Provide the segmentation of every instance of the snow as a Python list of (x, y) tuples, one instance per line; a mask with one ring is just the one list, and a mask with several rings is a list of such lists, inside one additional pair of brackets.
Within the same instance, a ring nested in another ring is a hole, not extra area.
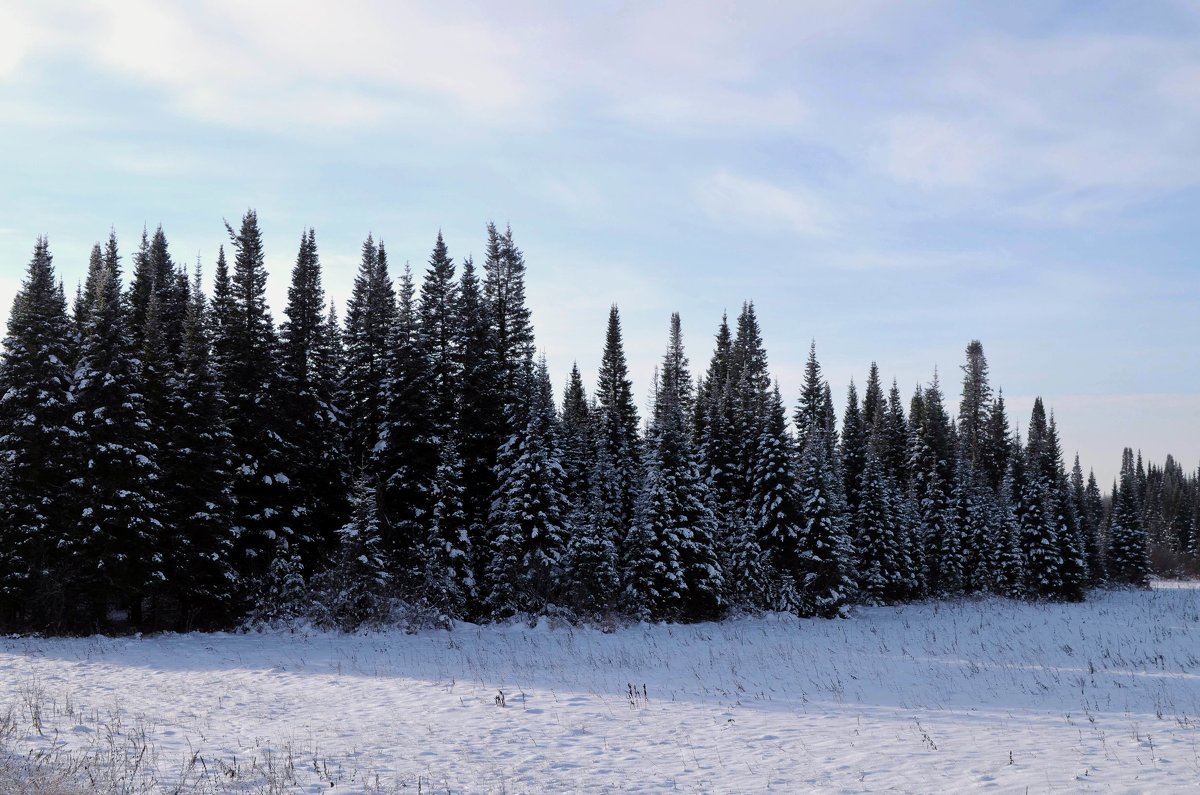
[[(294, 792), (359, 792), (424, 787), (443, 792), (612, 791), (616, 792), (891, 791), (1191, 791), (1200, 774), (1200, 583), (1154, 589), (1098, 593), (1087, 604), (1032, 604), (985, 600), (860, 609), (849, 620), (802, 620), (780, 615), (695, 625), (635, 625), (610, 633), (570, 627), (460, 625), (452, 631), (342, 635), (320, 633), (198, 634), (126, 638), (0, 639), (0, 716), (8, 699), (19, 721), (15, 754), (54, 745), (86, 750), (119, 726), (144, 731), (153, 748), (149, 771), (168, 787), (196, 752), (211, 770), (294, 756)], [(41, 735), (30, 727), (28, 703), (33, 691), (42, 693)]]

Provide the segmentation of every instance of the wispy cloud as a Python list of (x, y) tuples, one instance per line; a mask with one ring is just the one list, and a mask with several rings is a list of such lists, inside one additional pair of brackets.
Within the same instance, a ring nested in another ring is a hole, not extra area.
[(883, 120), (877, 155), (884, 172), (893, 179), (923, 188), (952, 191), (948, 204), (959, 210), (985, 208), (1044, 222), (1078, 223), (1165, 192), (1200, 184), (1200, 105), (1196, 86), (1200, 68), (1200, 48), (1185, 39), (1114, 34), (1093, 34), (1024, 39), (997, 37), (977, 39), (930, 62), (928, 75), (905, 101), (909, 107)]
[(710, 217), (727, 222), (733, 221), (751, 229), (789, 232), (805, 236), (823, 236), (830, 233), (832, 221), (830, 212), (812, 192), (799, 188), (787, 188), (762, 180), (743, 176), (727, 171), (721, 171), (698, 182), (695, 188), (696, 199), (702, 208)]

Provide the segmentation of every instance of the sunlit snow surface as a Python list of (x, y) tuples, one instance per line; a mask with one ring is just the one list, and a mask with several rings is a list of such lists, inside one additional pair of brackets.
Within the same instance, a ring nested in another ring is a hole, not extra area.
[[(11, 704), (19, 727), (11, 751), (113, 744), (111, 732), (144, 733), (151, 748), (140, 776), (176, 785), (184, 768), (195, 791), (205, 791), (204, 775), (237, 769), (252, 792), (251, 771), (287, 759), (296, 792), (367, 791), (446, 792), (691, 792), (1030, 791), (1197, 791), (1200, 781), (1200, 585), (1101, 593), (1082, 605), (1047, 605), (988, 600), (863, 609), (847, 621), (797, 620), (783, 615), (688, 626), (634, 626), (611, 633), (567, 627), (474, 627), (414, 634), (192, 634), (141, 638), (9, 639), (0, 641), (0, 715)], [(41, 695), (41, 736), (30, 725), (29, 702)]]

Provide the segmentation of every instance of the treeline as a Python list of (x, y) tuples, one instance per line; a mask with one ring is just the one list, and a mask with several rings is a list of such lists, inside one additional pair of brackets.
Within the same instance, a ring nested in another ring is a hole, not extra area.
[(811, 348), (800, 397), (790, 413), (770, 371), (753, 304), (745, 303), (732, 325), (723, 318), (703, 377), (692, 376), (678, 314), (671, 317), (665, 355), (655, 376), (651, 414), (643, 423), (632, 395), (617, 307), (609, 315), (597, 385), (589, 397), (575, 367), (558, 402), (543, 359), (537, 357), (524, 288), (525, 261), (510, 232), (489, 224), (481, 272), (468, 257), (457, 268), (439, 233), (419, 287), (407, 265), (394, 280), (384, 243), (368, 237), (343, 321), (325, 300), (315, 234), (302, 233), (282, 321), (277, 329), (264, 299), (267, 276), (257, 215), (250, 210), (230, 236), (232, 267), (219, 249), (211, 297), (201, 291), (201, 274), (173, 262), (163, 231), (143, 235), (127, 280), (115, 233), (93, 249), (87, 276), (69, 306), (46, 240), (39, 239), (11, 313), (0, 369), (0, 625), (21, 630), (86, 631), (116, 624), (141, 628), (211, 628), (300, 615), (341, 628), (394, 620), (401, 610), (436, 621), (552, 614), (583, 620), (703, 620), (737, 611), (786, 610), (805, 616), (842, 616), (848, 606), (977, 593), (1075, 601), (1100, 582), (1147, 584), (1151, 539), (1183, 557), (1197, 554), (1197, 478), (1173, 464), (1146, 472), (1128, 451), (1110, 509), (1093, 476), (1065, 466), (1055, 420), (1037, 399), (1023, 441), (1014, 432), (978, 341), (968, 346), (957, 418), (951, 417), (937, 375), (907, 400), (871, 366), (861, 399), (852, 383), (839, 422), (831, 389)]

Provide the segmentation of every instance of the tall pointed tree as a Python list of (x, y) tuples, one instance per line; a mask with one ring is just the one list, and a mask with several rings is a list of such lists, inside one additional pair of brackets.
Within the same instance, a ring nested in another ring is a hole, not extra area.
[(61, 548), (65, 541), (62, 493), (71, 475), (67, 465), (73, 444), (70, 425), (71, 327), (66, 311), (66, 298), (56, 277), (47, 239), (38, 238), (25, 278), (13, 302), (0, 361), (0, 455), (6, 475), (5, 520), (0, 526), (0, 607), (6, 619), (48, 627), (60, 621), (67, 606), (61, 584), (67, 571)]
[(349, 512), (347, 497), (350, 485), (347, 462), (342, 445), (344, 430), (336, 400), (339, 385), (330, 336), (337, 333), (336, 320), (331, 324), (327, 316), (320, 261), (314, 232), (311, 228), (302, 233), (284, 314), (286, 318), (280, 329), (280, 374), (275, 396), (279, 409), (280, 435), (287, 451), (295, 513), (294, 540), (305, 570), (310, 573), (331, 564), (337, 529), (347, 521)]
[(387, 255), (382, 243), (377, 244), (369, 235), (362, 245), (361, 260), (346, 310), (345, 351), (342, 401), (348, 426), (346, 449), (351, 468), (357, 471), (365, 466), (373, 454), (385, 408), (385, 383), (390, 376), (389, 353), (397, 320), (396, 294), (388, 270)]
[(1138, 476), (1132, 449), (1126, 447), (1123, 453), (1119, 485), (1114, 491), (1112, 512), (1108, 528), (1109, 544), (1107, 558), (1109, 580), (1114, 583), (1144, 588), (1149, 586), (1150, 567), (1148, 539), (1137, 505)]
[(395, 571), (402, 576), (402, 583), (409, 587), (420, 566), (418, 554), (429, 533), (433, 499), (432, 489), (438, 462), (438, 452), (431, 421), (428, 364), (420, 341), (415, 289), (410, 269), (406, 266), (402, 273), (397, 319), (391, 335), (389, 370), (384, 385), (383, 411), (372, 466), (383, 489), (378, 503), (385, 530), (385, 547)]
[[(97, 280), (84, 329), (72, 392), (73, 426), (77, 456), (71, 499), (76, 511), (72, 531), (72, 562), (79, 579), (73, 584), (82, 625), (102, 623), (110, 607), (120, 606), (140, 620), (141, 601), (150, 588), (165, 578), (160, 542), (162, 509), (160, 461), (153, 439), (160, 429), (151, 427), (143, 394), (139, 391), (140, 363), (146, 358), (134, 349), (114, 272), (105, 267)], [(147, 330), (157, 335), (157, 295), (151, 294), (146, 317)]]
[(591, 512), (598, 532), (614, 540), (623, 537), (632, 524), (635, 511), (635, 500), (641, 484), (642, 453), (638, 429), (639, 421), (626, 361), (617, 306), (613, 304), (609, 314), (605, 345), (597, 385), (596, 443), (599, 450), (596, 461), (606, 461), (607, 469), (594, 472), (594, 478), (611, 478), (611, 483), (594, 482), (595, 492), (602, 500), (593, 505)]
[(488, 574), (491, 587), (488, 599), (494, 615), (503, 617), (518, 613), (539, 613), (555, 602), (561, 590), (562, 563), (570, 531), (557, 417), (549, 376), (543, 357), (527, 381), (528, 415), (525, 426), (512, 437), (501, 455), (498, 490), (492, 513), (493, 536)]
[(170, 430), (170, 446), (166, 461), (166, 517), (162, 546), (167, 573), (165, 592), (178, 606), (178, 627), (183, 630), (224, 626), (235, 610), (234, 596), (237, 590), (237, 576), (233, 567), (231, 440), (226, 419), (228, 409), (211, 356), (207, 332), (209, 311), (200, 286), (200, 273), (197, 267), (185, 320), (182, 366)]
[(274, 389), (277, 370), (277, 339), (265, 297), (267, 276), (262, 238), (255, 211), (247, 210), (237, 231), (226, 225), (235, 252), (234, 269), (230, 283), (229, 326), (221, 330), (228, 336), (219, 345), (229, 356), (220, 360), (222, 381), (229, 409), (228, 418), (233, 448), (235, 565), (246, 588), (265, 593), (270, 586), (265, 580), (278, 559), (290, 560), (294, 519), (289, 491), (290, 475), (284, 471), (287, 462), (280, 436)]
[(648, 611), (649, 617), (700, 620), (717, 617), (723, 608), (724, 574), (716, 544), (716, 528), (692, 438), (691, 428), (693, 387), (683, 346), (680, 319), (678, 314), (672, 314), (669, 345), (662, 364), (647, 443), (646, 477), (638, 510), (626, 544), (627, 598), (632, 606)]

